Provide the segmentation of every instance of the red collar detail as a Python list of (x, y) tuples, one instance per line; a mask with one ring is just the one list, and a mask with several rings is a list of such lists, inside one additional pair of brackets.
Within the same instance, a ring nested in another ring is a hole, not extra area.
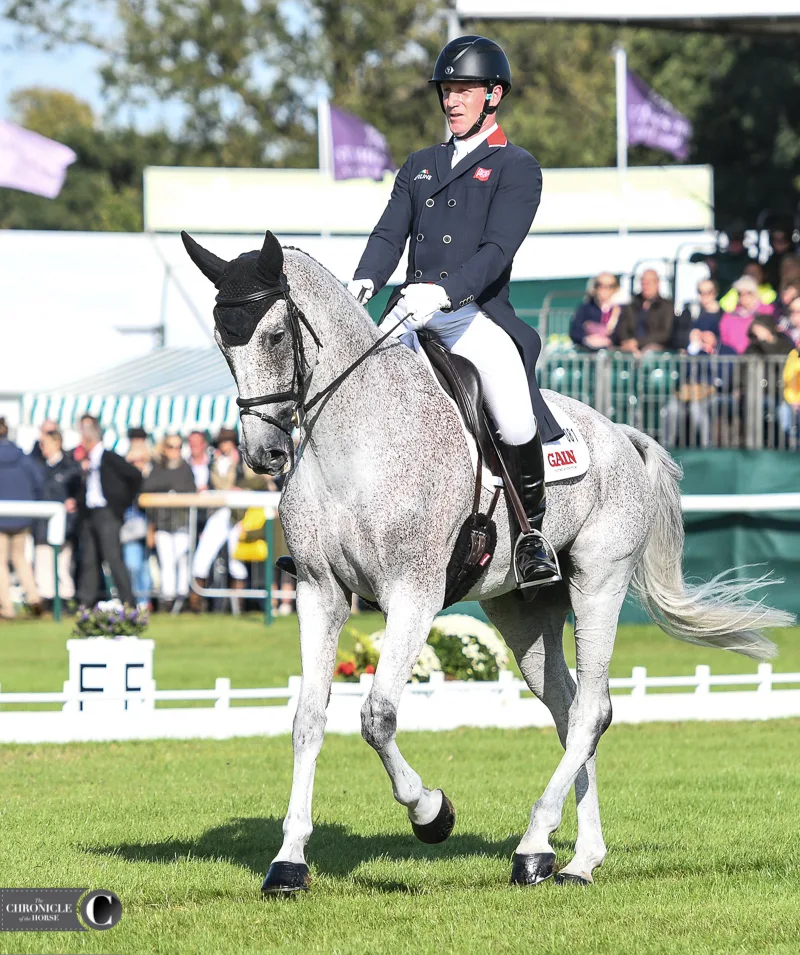
[(500, 126), (495, 129), (487, 139), (487, 144), (490, 146), (507, 146), (507, 139)]

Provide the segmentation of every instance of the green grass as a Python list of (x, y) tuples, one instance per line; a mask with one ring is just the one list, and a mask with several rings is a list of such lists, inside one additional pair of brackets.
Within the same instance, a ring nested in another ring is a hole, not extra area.
[[(510, 856), (561, 754), (552, 730), (489, 731), (401, 734), (400, 747), (428, 785), (444, 787), (459, 812), (455, 835), (441, 847), (418, 844), (376, 755), (357, 737), (328, 737), (319, 760), (314, 803), (315, 830), (308, 848), (314, 886), (310, 895), (286, 902), (261, 900), (258, 887), (278, 846), (291, 783), (292, 758), (289, 738), (0, 747), (0, 886), (81, 886), (113, 889), (123, 901), (123, 921), (108, 933), (2, 933), (2, 953), (286, 953), (376, 953), (386, 955), (515, 953), (557, 955), (770, 953), (793, 955), (800, 950), (800, 864), (797, 851), (800, 787), (797, 748), (800, 720), (755, 723), (612, 726), (600, 745), (598, 768), (608, 859), (589, 890), (546, 884), (529, 890), (509, 887)], [(217, 676), (230, 676), (234, 686), (279, 685), (299, 669), (296, 621), (289, 617), (267, 630), (259, 618), (156, 618), (150, 632), (156, 641), (156, 679), (163, 688), (210, 687)], [(5, 690), (55, 690), (66, 676), (65, 624), (20, 621), (0, 627), (0, 680)], [(661, 674), (689, 673), (699, 663), (710, 663), (714, 672), (753, 671), (752, 660), (672, 642), (652, 627), (623, 627), (611, 673), (626, 676), (635, 664)], [(576, 834), (572, 799), (555, 842), (559, 866), (568, 862)], [(778, 633), (780, 670), (800, 670), (797, 630)], [(351, 625), (366, 633), (380, 626), (382, 617), (364, 614)]]
[[(545, 884), (528, 890), (509, 887), (510, 857), (534, 802), (555, 766), (560, 750), (554, 732), (476, 730), (401, 736), (402, 749), (429, 785), (442, 785), (459, 812), (456, 832), (442, 847), (417, 843), (375, 754), (357, 737), (328, 737), (319, 761), (311, 843), (312, 893), (292, 901), (261, 900), (259, 885), (280, 840), (291, 776), (290, 738), (56, 746), (8, 746), (0, 749), (1, 823), (0, 884), (7, 886), (79, 886), (111, 888), (123, 901), (123, 920), (110, 933), (4, 933), (0, 939), (5, 953), (363, 953), (525, 953), (591, 955), (610, 953), (797, 953), (800, 936), (800, 876), (796, 836), (800, 805), (797, 741), (800, 721), (611, 727), (600, 747), (599, 776), (609, 858), (589, 890)], [(572, 801), (555, 842), (559, 866), (568, 862), (576, 834)]]
[[(216, 677), (230, 677), (233, 687), (285, 686), (289, 676), (300, 674), (300, 662), (297, 617), (279, 618), (268, 628), (257, 613), (236, 618), (218, 615), (174, 617), (156, 614), (146, 635), (156, 640), (154, 667), (157, 686), (163, 689), (212, 688)], [(0, 687), (7, 692), (60, 691), (67, 676), (67, 653), (65, 643), (71, 628), (69, 622), (19, 620), (0, 624)], [(710, 664), (713, 673), (755, 672), (756, 662), (736, 654), (699, 648), (668, 638), (656, 627), (627, 625), (620, 627), (611, 668), (611, 676), (630, 676), (633, 666), (646, 666), (653, 675), (682, 675), (692, 673), (698, 664)], [(800, 627), (772, 633), (781, 650), (774, 667), (785, 672), (800, 672)], [(344, 651), (352, 647), (354, 633), (369, 633), (383, 627), (383, 617), (375, 612), (352, 616), (340, 642)], [(565, 651), (569, 665), (574, 666), (574, 643), (568, 627), (565, 638)]]

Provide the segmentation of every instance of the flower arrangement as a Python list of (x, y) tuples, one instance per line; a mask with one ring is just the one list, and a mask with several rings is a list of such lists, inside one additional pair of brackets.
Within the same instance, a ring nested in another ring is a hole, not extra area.
[[(491, 626), (469, 615), (454, 614), (438, 616), (412, 672), (412, 682), (427, 682), (434, 672), (443, 672), (447, 678), (476, 681), (497, 680), (500, 672), (508, 667), (509, 658), (505, 644)], [(367, 636), (357, 636), (353, 655), (341, 657), (335, 672), (338, 678), (357, 683), (362, 673), (375, 672), (385, 634), (383, 630)]]
[(506, 646), (492, 626), (466, 614), (453, 614), (436, 617), (428, 642), (441, 662), (441, 668), (447, 676), (462, 680), (484, 681), (498, 679), (500, 670), (508, 668), (509, 657)]
[(147, 612), (134, 607), (124, 606), (117, 600), (100, 602), (91, 610), (84, 607), (79, 609), (72, 634), (75, 637), (95, 637), (99, 636), (119, 638), (126, 636), (140, 636), (149, 624), (149, 618)]
[(346, 682), (358, 682), (362, 674), (374, 674), (379, 657), (379, 646), (375, 645), (372, 638), (350, 631), (355, 638), (353, 655), (349, 656), (340, 655), (338, 664), (335, 670), (335, 675)]

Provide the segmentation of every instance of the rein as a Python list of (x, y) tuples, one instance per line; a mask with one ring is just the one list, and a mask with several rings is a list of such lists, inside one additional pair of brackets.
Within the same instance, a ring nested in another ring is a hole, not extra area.
[(340, 386), (352, 372), (387, 340), (410, 316), (406, 315), (384, 334), (309, 402), (305, 402), (308, 380), (304, 373), (308, 366), (303, 343), (301, 324), (308, 330), (318, 349), (322, 349), (322, 344), (313, 328), (290, 294), (290, 288), (284, 276), (280, 285), (267, 288), (236, 299), (216, 299), (217, 305), (238, 306), (275, 297), (282, 297), (285, 302), (293, 337), (294, 371), (290, 390), (273, 394), (248, 398), (237, 397), (236, 402), (242, 416), (249, 414), (276, 427), (291, 438), (291, 430), (284, 427), (276, 418), (254, 409), (262, 405), (291, 401), (295, 404), (295, 412), (301, 409), (305, 415), (323, 399)]

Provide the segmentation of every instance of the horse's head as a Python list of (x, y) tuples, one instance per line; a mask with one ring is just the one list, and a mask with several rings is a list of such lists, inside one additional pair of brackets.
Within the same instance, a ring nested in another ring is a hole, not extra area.
[(186, 233), (182, 233), (183, 242), (192, 260), (218, 290), (214, 311), (215, 338), (227, 361), (238, 387), (242, 412), (241, 452), (246, 463), (259, 473), (276, 474), (283, 470), (292, 453), (291, 423), (294, 410), (301, 401), (308, 372), (297, 310), (289, 295), (289, 286), (283, 270), (283, 249), (269, 230), (261, 250), (245, 253), (228, 262), (206, 250)]

